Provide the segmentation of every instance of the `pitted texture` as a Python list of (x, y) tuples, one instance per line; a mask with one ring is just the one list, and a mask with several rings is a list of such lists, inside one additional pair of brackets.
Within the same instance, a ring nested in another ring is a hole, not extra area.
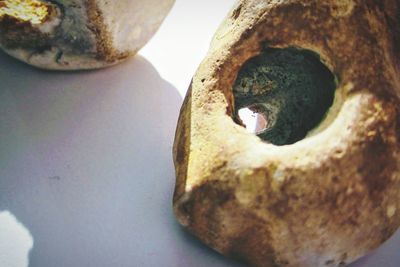
[[(174, 197), (174, 209), (179, 222), (206, 244), (224, 255), (238, 258), (254, 266), (266, 267), (277, 266), (301, 267), (344, 266), (373, 250), (394, 234), (400, 224), (400, 52), (399, 0), (376, 1), (372, 0), (315, 1), (303, 0), (276, 1), (242, 0), (235, 7), (216, 33), (209, 52), (196, 73), (181, 110), (174, 146), (174, 159), (177, 179)], [(266, 42), (270, 48), (283, 49), (294, 47), (319, 54), (323, 63), (337, 79), (337, 87), (333, 104), (319, 126), (302, 140), (291, 145), (277, 146), (265, 142), (235, 122), (236, 110), (233, 87), (240, 71), (247, 61), (262, 53)]]

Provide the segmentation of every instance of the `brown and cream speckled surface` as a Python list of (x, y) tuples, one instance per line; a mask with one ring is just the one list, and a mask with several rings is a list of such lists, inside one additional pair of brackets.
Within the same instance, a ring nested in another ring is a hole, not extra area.
[[(174, 209), (179, 222), (206, 244), (225, 255), (243, 260), (254, 266), (291, 266), (295, 267), (317, 266), (341, 266), (346, 265), (378, 247), (396, 231), (400, 223), (400, 2), (396, 0), (374, 1), (370, 0), (316, 1), (295, 0), (281, 1), (241, 0), (237, 4), (216, 33), (208, 54), (195, 75), (182, 108), (175, 139), (174, 154), (177, 180), (174, 198)], [(283, 48), (292, 46), (315, 51), (338, 79), (335, 100), (324, 121), (306, 138), (292, 145), (278, 147), (264, 142), (234, 122), (234, 100), (232, 86), (242, 65), (261, 51), (265, 41), (270, 47)]]
[[(136, 54), (149, 40), (156, 32), (174, 4), (175, 0), (130, 0), (118, 1), (96, 0), (70, 0), (66, 1), (58, 0), (51, 1), (45, 0), (31, 0), (25, 2), (32, 8), (21, 8), (21, 0), (5, 0), (1, 2), (0, 10), (12, 9), (7, 12), (0, 12), (0, 48), (12, 56), (31, 65), (44, 69), (67, 70), (92, 69), (110, 66), (118, 63), (127, 58)], [(42, 7), (43, 5), (47, 7), (48, 16), (39, 23), (33, 23), (29, 20), (23, 20), (28, 17), (35, 17), (35, 6)], [(25, 12), (11, 11), (20, 9)], [(20, 12), (22, 15), (14, 16)]]

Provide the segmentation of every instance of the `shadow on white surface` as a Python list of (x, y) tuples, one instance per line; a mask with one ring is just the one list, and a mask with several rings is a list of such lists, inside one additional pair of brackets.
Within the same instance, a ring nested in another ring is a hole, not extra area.
[[(138, 57), (115, 67), (98, 71), (71, 73), (48, 72), (35, 69), (18, 62), (0, 52), (0, 211), (9, 210), (22, 224), (28, 228), (34, 239), (34, 245), (29, 258), (31, 267), (114, 266), (120, 267), (129, 266), (198, 267), (243, 266), (235, 262), (225, 259), (203, 245), (179, 227), (172, 214), (171, 201), (175, 179), (172, 160), (172, 145), (176, 123), (182, 100), (176, 89), (163, 79), (146, 59)], [(351, 267), (396, 266), (389, 261), (398, 255), (400, 237), (399, 233), (376, 252)], [(22, 256), (5, 255), (4, 262), (17, 262)], [(0, 240), (1, 245), (15, 240)]]
[(400, 231), (397, 231), (397, 233), (380, 247), (375, 251), (372, 252), (368, 255), (362, 258), (356, 262), (350, 265), (350, 267), (396, 267), (400, 266)]
[[(163, 266), (167, 267), (192, 266), (232, 266), (236, 265), (219, 256), (182, 231), (173, 217), (171, 205), (173, 189), (175, 180), (172, 159), (172, 144), (179, 110), (182, 100), (176, 89), (163, 79), (146, 59), (138, 57), (115, 67), (98, 71), (71, 73), (48, 72), (35, 69), (14, 60), (0, 52), (0, 211), (9, 210), (28, 228), (35, 242), (29, 258), (31, 267), (114, 266)], [(0, 240), (0, 247), (2, 242), (12, 242), (12, 240)]]

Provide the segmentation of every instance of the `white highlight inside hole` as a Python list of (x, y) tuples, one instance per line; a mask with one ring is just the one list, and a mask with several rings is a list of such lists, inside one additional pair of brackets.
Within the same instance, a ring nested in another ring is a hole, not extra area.
[(253, 111), (248, 107), (239, 110), (238, 114), (240, 119), (241, 119), (245, 126), (246, 130), (250, 133), (258, 134), (259, 133), (266, 129), (268, 125), (268, 123), (265, 117), (261, 114)]

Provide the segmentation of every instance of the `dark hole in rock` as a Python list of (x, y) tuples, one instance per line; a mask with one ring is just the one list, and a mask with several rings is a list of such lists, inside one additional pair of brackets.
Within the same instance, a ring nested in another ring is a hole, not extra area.
[[(243, 111), (250, 110), (266, 120), (264, 128), (256, 125), (250, 126), (254, 131), (250, 130), (266, 141), (276, 145), (289, 145), (304, 139), (309, 131), (318, 126), (333, 103), (336, 88), (335, 77), (331, 72), (320, 60), (318, 55), (312, 51), (293, 48), (278, 49), (272, 48), (267, 48), (260, 54), (247, 61), (241, 69), (235, 82), (233, 89), (235, 100), (235, 116), (237, 120), (246, 124), (246, 119), (240, 116)], [(257, 118), (256, 122), (263, 121)], [(247, 122), (246, 126), (252, 123)]]

